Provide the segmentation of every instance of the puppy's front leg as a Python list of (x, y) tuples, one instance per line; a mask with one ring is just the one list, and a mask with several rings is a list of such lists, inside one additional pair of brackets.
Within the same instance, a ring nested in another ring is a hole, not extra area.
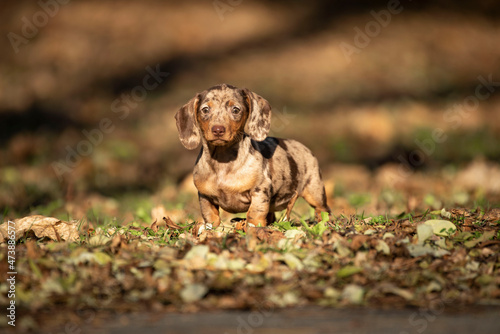
[(260, 226), (263, 227), (267, 225), (267, 217), (269, 212), (270, 204), (270, 195), (265, 191), (260, 190), (259, 192), (255, 192), (252, 194), (250, 206), (246, 216), (248, 224), (252, 224), (256, 227)]
[(205, 223), (206, 224), (211, 223), (214, 229), (215, 228), (219, 226), (221, 222), (219, 214), (219, 206), (211, 202), (209, 198), (199, 193), (199, 200), (201, 212), (203, 218)]

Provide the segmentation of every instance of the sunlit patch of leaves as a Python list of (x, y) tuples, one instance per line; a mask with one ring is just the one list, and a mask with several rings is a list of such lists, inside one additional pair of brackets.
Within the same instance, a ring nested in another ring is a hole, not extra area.
[[(338, 215), (329, 219), (324, 213), (320, 222), (304, 220), (279, 221), (266, 228), (248, 228), (240, 221), (236, 228), (226, 224), (214, 230), (199, 230), (200, 224), (192, 221), (174, 222), (167, 216), (160, 221), (136, 217), (133, 222), (121, 223), (109, 218), (101, 219), (98, 223), (87, 220), (76, 222), (80, 234), (78, 240), (69, 243), (45, 237), (40, 240), (31, 233), (20, 237), (17, 246), (17, 304), (23, 312), (35, 315), (41, 310), (71, 309), (76, 305), (121, 310), (159, 310), (236, 309), (257, 308), (264, 303), (277, 307), (300, 305), (342, 306), (349, 305), (428, 307), (432, 300), (446, 300), (449, 307), (476, 304), (500, 305), (500, 209), (471, 210), (457, 208), (447, 210), (406, 213), (396, 216)], [(6, 244), (1, 244), (0, 263), (5, 264)], [(5, 282), (0, 282), (0, 289), (4, 289)], [(4, 294), (0, 302), (7, 302)]]

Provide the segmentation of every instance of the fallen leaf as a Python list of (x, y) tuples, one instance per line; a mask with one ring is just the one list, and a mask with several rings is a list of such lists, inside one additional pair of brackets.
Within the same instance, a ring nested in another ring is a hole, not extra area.
[(417, 226), (417, 231), (418, 243), (419, 245), (423, 245), (425, 241), (426, 240), (434, 235), (432, 226), (425, 224), (421, 224)]
[(171, 217), (162, 217), (163, 221), (165, 221), (167, 228), (174, 229), (180, 229), (183, 227), (181, 227), (175, 223), (169, 218)]
[[(29, 231), (33, 231), (37, 238), (42, 238), (46, 237), (56, 241), (63, 240), (72, 242), (78, 240), (79, 236), (76, 222), (72, 223), (60, 220), (56, 218), (38, 215), (34, 215), (14, 220), (15, 231), (16, 231), (15, 235), (16, 241), (25, 236)], [(8, 240), (9, 222), (4, 222), (0, 227), (0, 242), (4, 242)], [(13, 226), (11, 222), (9, 226)]]
[(452, 239), (455, 241), (465, 241), (473, 237), (473, 234), (470, 232), (460, 232)]
[(184, 287), (180, 292), (180, 296), (183, 301), (187, 303), (191, 303), (199, 300), (203, 298), (203, 296), (207, 293), (208, 289), (205, 285), (197, 283), (192, 283), (194, 284), (189, 284)]
[(112, 240), (111, 238), (103, 235), (94, 235), (96, 236), (92, 236), (88, 241), (88, 244), (91, 246), (103, 246), (111, 242)]
[(346, 286), (342, 292), (342, 298), (347, 301), (351, 304), (355, 304), (357, 305), (362, 303), (363, 302), (364, 290), (361, 286), (352, 284)]
[(390, 254), (390, 248), (385, 241), (381, 240), (378, 240), (375, 248), (378, 252), (382, 252), (383, 254), (388, 255)]
[(440, 236), (448, 236), (456, 232), (456, 226), (451, 222), (447, 220), (429, 220), (423, 223), (426, 225), (431, 226), (434, 234)]
[(333, 248), (341, 257), (345, 257), (353, 255), (349, 248), (344, 245), (342, 241), (343, 240), (336, 240), (333, 245)]
[(351, 249), (355, 251), (362, 247), (369, 239), (370, 238), (366, 235), (355, 235), (352, 239), (352, 241), (349, 246), (350, 246)]
[(355, 266), (351, 266), (350, 265), (346, 266), (337, 271), (336, 276), (340, 278), (343, 278), (348, 277), (361, 272), (363, 269), (363, 268)]
[(331, 287), (327, 287), (324, 292), (324, 296), (327, 298), (335, 299), (339, 299), (341, 296), (341, 295), (340, 291), (336, 289)]
[(252, 260), (252, 262), (246, 265), (244, 268), (253, 273), (259, 273), (263, 272), (272, 266), (273, 263), (269, 256), (271, 255), (263, 254), (265, 255), (256, 255)]
[(296, 291), (287, 291), (281, 295), (277, 294), (273, 294), (269, 297), (269, 301), (273, 303), (279, 307), (284, 307), (291, 306), (295, 305), (299, 303), (299, 298)]
[(441, 291), (442, 289), (442, 285), (435, 281), (431, 281), (426, 287), (425, 289), (427, 293), (433, 292), (436, 291)]
[(412, 257), (417, 257), (430, 254), (434, 256), (435, 257), (442, 257), (442, 256), (450, 254), (449, 251), (442, 249), (436, 249), (429, 245), (422, 245), (408, 244), (410, 245), (406, 245), (407, 249)]
[(451, 212), (446, 211), (444, 208), (443, 208), (440, 213), (442, 217), (449, 218), (451, 218), (452, 215)]
[(115, 252), (123, 245), (123, 241), (126, 239), (123, 236), (117, 233), (118, 234), (115, 234), (111, 241), (111, 242), (110, 246), (112, 251)]
[(285, 253), (283, 257), (284, 262), (287, 264), (290, 269), (294, 270), (301, 271), (304, 267), (303, 263), (294, 255), (290, 253)]
[[(197, 221), (199, 222), (196, 222), (192, 230), (192, 235), (195, 237), (200, 236), (204, 231), (212, 229), (212, 224), (206, 224), (202, 221)], [(206, 226), (207, 225), (209, 226)]]
[(401, 297), (408, 301), (414, 299), (414, 293), (408, 290), (400, 288), (390, 283), (382, 283), (380, 287), (381, 291), (385, 293), (390, 293)]
[(111, 262), (112, 260), (112, 258), (107, 254), (103, 252), (98, 252), (94, 253), (94, 260), (100, 265), (104, 265)]
[(157, 223), (157, 225), (163, 224), (164, 218), (168, 216), (168, 212), (167, 211), (163, 205), (159, 205), (151, 209), (151, 215), (152, 221)]
[(154, 220), (154, 221), (151, 225), (150, 227), (152, 231), (156, 233), (156, 231), (157, 233), (159, 228), (158, 227), (157, 220)]
[(482, 219), (489, 221), (500, 221), (500, 208), (493, 208), (488, 212), (483, 215)]
[(237, 220), (235, 226), (235, 230), (246, 231), (247, 224), (245, 219), (240, 219), (242, 220)]
[(386, 234), (385, 232), (382, 239), (384, 239), (384, 240), (388, 238), (394, 238), (395, 236), (394, 234), (390, 232), (386, 232)]
[(377, 230), (373, 229), (366, 229), (368, 230), (364, 231), (364, 235), (368, 236), (373, 235), (377, 233)]
[(480, 285), (488, 285), (494, 282), (495, 280), (495, 278), (493, 276), (484, 274), (480, 276), (475, 279), (475, 282)]
[(26, 243), (27, 253), (27, 257), (30, 259), (37, 259), (41, 256), (39, 247), (38, 246), (34, 240), (28, 240)]
[(475, 239), (467, 241), (464, 243), (465, 247), (470, 248), (474, 247), (478, 244), (482, 242), (486, 241), (494, 237), (495, 235), (495, 231), (493, 230), (489, 230), (491, 231), (486, 231), (479, 237)]
[(287, 239), (292, 239), (295, 241), (306, 236), (306, 234), (304, 231), (295, 229), (291, 229), (293, 230), (287, 230), (284, 234)]

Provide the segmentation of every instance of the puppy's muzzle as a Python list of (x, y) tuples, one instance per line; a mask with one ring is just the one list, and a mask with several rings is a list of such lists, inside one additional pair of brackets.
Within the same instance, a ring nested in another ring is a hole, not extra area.
[(215, 138), (219, 138), (223, 137), (226, 132), (226, 128), (224, 126), (220, 125), (214, 125), (211, 130), (213, 135)]

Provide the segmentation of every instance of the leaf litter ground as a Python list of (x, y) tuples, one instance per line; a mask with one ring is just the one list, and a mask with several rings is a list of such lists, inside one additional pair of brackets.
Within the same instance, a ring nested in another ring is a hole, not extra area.
[[(237, 219), (214, 230), (200, 229), (201, 223), (179, 224), (167, 217), (152, 224), (133, 223), (125, 226), (112, 223), (98, 226), (89, 222), (65, 222), (51, 217), (31, 216), (16, 220), (16, 306), (21, 317), (19, 326), (28, 329), (50, 323), (59, 324), (70, 319), (82, 322), (84, 312), (96, 312), (170, 311), (191, 312), (210, 310), (250, 310), (275, 309), (299, 306), (400, 308), (404, 307), (457, 309), (464, 306), (500, 305), (500, 209), (470, 210), (457, 208), (414, 215), (407, 214), (399, 218), (344, 216), (318, 222), (279, 222), (268, 228), (247, 228), (244, 220)], [(1, 243), (0, 264), (1, 272), (7, 273), (7, 226), (0, 224)], [(0, 295), (1, 304), (8, 305), (6, 293)], [(6, 279), (2, 279), (0, 287), (3, 292), (7, 291)]]

